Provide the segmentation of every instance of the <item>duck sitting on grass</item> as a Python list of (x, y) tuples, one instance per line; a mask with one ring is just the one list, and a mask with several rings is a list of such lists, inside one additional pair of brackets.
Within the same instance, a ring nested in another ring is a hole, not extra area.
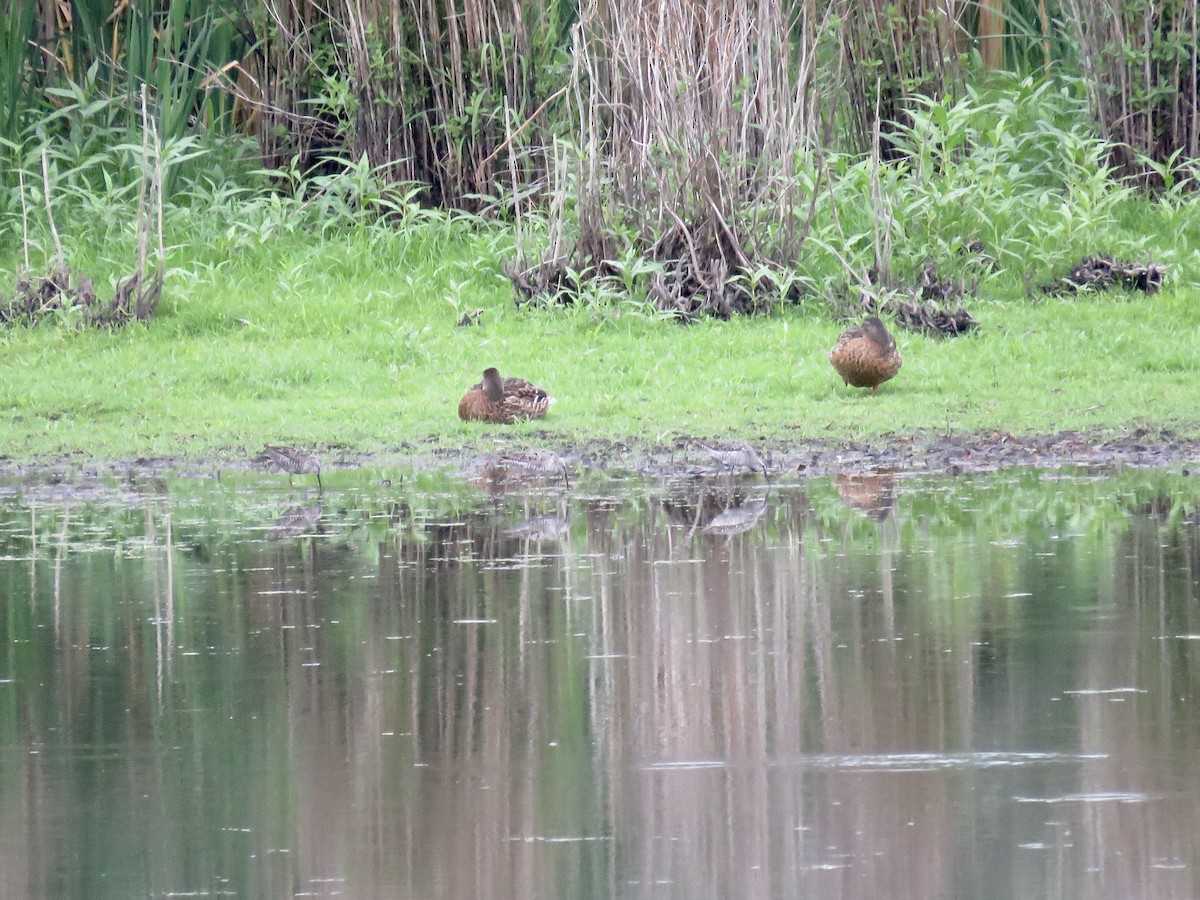
[(854, 326), (843, 331), (829, 355), (829, 359), (846, 384), (855, 387), (870, 387), (872, 395), (876, 393), (878, 386), (896, 375), (901, 368), (902, 360), (894, 340), (878, 316), (868, 316), (861, 326)]
[(460, 400), (458, 411), (459, 417), (466, 421), (478, 420), (494, 423), (509, 424), (521, 419), (543, 418), (555, 399), (544, 390), (523, 379), (514, 377), (502, 378), (496, 368), (490, 367), (484, 371), (482, 381), (472, 386)]

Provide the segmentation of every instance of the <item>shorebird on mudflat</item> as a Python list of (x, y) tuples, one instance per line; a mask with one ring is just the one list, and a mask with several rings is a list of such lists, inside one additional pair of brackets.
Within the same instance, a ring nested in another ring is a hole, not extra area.
[(732, 472), (746, 470), (752, 473), (761, 474), (769, 481), (767, 465), (752, 445), (743, 441), (710, 441), (708, 442), (698, 442), (699, 446), (709, 453), (718, 463)]
[(278, 471), (289, 475), (289, 485), (292, 485), (292, 478), (298, 474), (312, 474), (316, 476), (318, 487), (323, 490), (320, 474), (321, 465), (319, 459), (314, 455), (295, 447), (269, 444), (264, 446), (263, 454), (272, 467)]

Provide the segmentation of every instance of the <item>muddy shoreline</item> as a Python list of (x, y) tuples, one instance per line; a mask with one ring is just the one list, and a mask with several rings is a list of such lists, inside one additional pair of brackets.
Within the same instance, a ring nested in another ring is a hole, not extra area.
[[(1069, 431), (1052, 434), (1017, 436), (1000, 431), (963, 435), (907, 435), (867, 442), (805, 440), (753, 443), (763, 455), (770, 473), (789, 478), (879, 471), (955, 475), (990, 472), (1017, 467), (1047, 469), (1077, 467), (1100, 471), (1124, 468), (1180, 468), (1184, 474), (1200, 474), (1200, 438), (1183, 438), (1167, 430), (1132, 429), (1118, 436)], [(562, 436), (548, 433), (497, 442), (493, 452), (472, 448), (432, 450), (409, 444), (387, 453), (367, 454), (336, 447), (318, 450), (324, 473), (356, 468), (464, 471), (477, 467), (500, 454), (528, 447), (547, 448), (566, 457), (575, 471), (601, 471), (616, 476), (663, 478), (721, 468), (700, 446), (704, 439), (683, 436), (664, 446), (638, 441), (592, 440), (582, 444), (564, 443)], [(48, 461), (22, 462), (0, 457), (0, 478), (55, 482), (94, 477), (218, 477), (221, 471), (251, 471), (263, 468), (249, 455), (226, 454), (204, 460), (162, 456), (103, 462), (79, 454)]]

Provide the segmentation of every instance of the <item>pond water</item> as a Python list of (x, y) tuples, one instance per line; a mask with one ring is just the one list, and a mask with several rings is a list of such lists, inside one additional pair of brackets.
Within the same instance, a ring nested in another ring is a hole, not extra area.
[(768, 484), (760, 478), (522, 480), (501, 474), (326, 473), (323, 494), (274, 476), (8, 483), (0, 487), (0, 898), (179, 896), (413, 898), (1189, 898), (1200, 896), (1200, 480), (1162, 471), (1011, 471), (960, 478), (885, 472)]

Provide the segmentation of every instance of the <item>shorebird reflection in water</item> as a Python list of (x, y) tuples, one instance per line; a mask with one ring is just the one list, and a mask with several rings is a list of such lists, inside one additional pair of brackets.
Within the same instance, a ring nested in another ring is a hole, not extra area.
[(313, 505), (303, 506), (297, 505), (289, 508), (279, 517), (275, 521), (271, 529), (268, 533), (268, 540), (281, 540), (312, 532), (323, 515), (323, 506), (318, 503)]
[(295, 475), (302, 474), (312, 474), (316, 476), (319, 490), (323, 490), (320, 474), (321, 465), (317, 457), (307, 452), (291, 446), (265, 445), (263, 454), (271, 465), (278, 471), (289, 475), (289, 485), (293, 484), (292, 480)]
[(730, 536), (746, 532), (755, 527), (767, 511), (767, 500), (763, 498), (753, 498), (738, 506), (732, 506), (715, 516), (703, 529), (704, 533), (715, 535)]
[(566, 534), (569, 529), (570, 521), (565, 515), (556, 515), (552, 514), (532, 517), (521, 522), (505, 528), (503, 533), (508, 536), (520, 538), (527, 541), (534, 542), (556, 540)]

